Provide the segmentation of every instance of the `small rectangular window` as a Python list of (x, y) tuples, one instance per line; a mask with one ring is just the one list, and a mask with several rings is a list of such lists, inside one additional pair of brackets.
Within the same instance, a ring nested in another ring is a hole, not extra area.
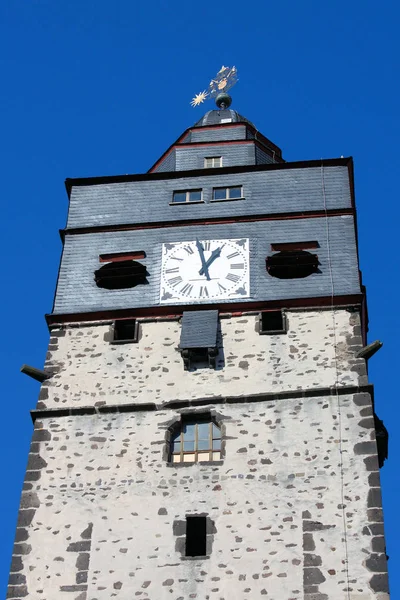
[(218, 200), (234, 200), (243, 198), (243, 191), (241, 186), (230, 186), (232, 187), (213, 188), (213, 200), (217, 201)]
[(217, 168), (222, 167), (222, 157), (206, 157), (204, 160), (204, 167), (207, 168)]
[(114, 322), (113, 333), (113, 343), (119, 344), (128, 343), (133, 343), (138, 341), (139, 337), (139, 322), (135, 319), (126, 319), (122, 320), (118, 320)]
[(259, 332), (261, 335), (266, 334), (279, 334), (287, 332), (287, 325), (286, 316), (282, 310), (277, 310), (273, 311), (264, 311), (260, 313), (259, 322)]
[(185, 553), (187, 557), (206, 556), (206, 547), (207, 533), (206, 516), (186, 516), (186, 542)]
[(179, 203), (202, 202), (202, 189), (194, 189), (196, 190), (175, 191), (173, 194), (173, 198), (172, 203)]

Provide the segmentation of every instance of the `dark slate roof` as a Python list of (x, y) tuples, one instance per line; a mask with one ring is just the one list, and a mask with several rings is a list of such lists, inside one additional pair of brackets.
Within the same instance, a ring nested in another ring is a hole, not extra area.
[[(332, 165), (319, 163), (315, 166), (293, 168), (294, 164), (287, 163), (277, 170), (274, 165), (261, 165), (257, 171), (251, 170), (230, 173), (220, 169), (186, 172), (181, 172), (181, 177), (160, 179), (163, 174), (133, 181), (86, 182), (76, 185), (72, 182), (67, 228), (129, 224), (152, 223), (168, 221), (184, 221), (190, 219), (237, 217), (249, 215), (310, 211), (351, 208), (351, 197), (348, 166), (345, 159), (337, 159)], [(225, 186), (243, 186), (244, 201), (212, 202), (212, 188)], [(203, 189), (203, 204), (171, 205), (174, 190)]]
[[(242, 302), (266, 301), (339, 295), (359, 294), (360, 290), (354, 220), (350, 214), (343, 216), (232, 223), (205, 225), (180, 226), (127, 231), (115, 231), (66, 236), (55, 301), (54, 314), (105, 310), (159, 306), (162, 243), (200, 239), (223, 239), (245, 237), (250, 239), (250, 296)], [(271, 252), (271, 243), (297, 242), (317, 240), (320, 246), (316, 251), (320, 264), (320, 273), (315, 273), (304, 279), (278, 279), (270, 276), (266, 270), (265, 259)], [(99, 268), (99, 254), (130, 252), (138, 250), (145, 251), (147, 257), (142, 261), (149, 271), (148, 284), (131, 289), (109, 290), (98, 288), (94, 280), (94, 271)]]
[(222, 110), (216, 109), (207, 112), (199, 121), (195, 123), (194, 127), (200, 127), (213, 125), (230, 122), (241, 122), (246, 123), (254, 127), (254, 125), (247, 119), (241, 115), (237, 111), (230, 109), (226, 109)]
[(181, 334), (179, 347), (182, 349), (201, 348), (212, 348), (216, 346), (217, 338), (218, 310), (208, 310), (204, 311), (183, 311)]

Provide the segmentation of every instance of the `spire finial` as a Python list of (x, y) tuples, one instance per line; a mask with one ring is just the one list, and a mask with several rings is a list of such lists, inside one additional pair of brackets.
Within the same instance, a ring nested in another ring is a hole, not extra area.
[(232, 100), (227, 91), (237, 83), (237, 72), (236, 67), (228, 67), (222, 66), (214, 79), (212, 79), (207, 89), (197, 95), (192, 99), (191, 104), (194, 107), (202, 103), (207, 97), (215, 98), (216, 103), (219, 108), (227, 108), (231, 105)]

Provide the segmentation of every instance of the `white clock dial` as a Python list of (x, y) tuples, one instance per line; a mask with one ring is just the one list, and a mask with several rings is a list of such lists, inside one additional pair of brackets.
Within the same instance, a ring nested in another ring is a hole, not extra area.
[(192, 241), (163, 244), (160, 292), (160, 303), (183, 302), (204, 302), (225, 299), (249, 297), (249, 239), (201, 240), (197, 239)]

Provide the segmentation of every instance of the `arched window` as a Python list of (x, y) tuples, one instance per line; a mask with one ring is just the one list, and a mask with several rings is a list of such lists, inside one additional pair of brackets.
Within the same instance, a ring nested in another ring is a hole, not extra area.
[(189, 463), (205, 461), (218, 461), (221, 457), (221, 432), (219, 427), (209, 417), (204, 419), (183, 420), (180, 429), (173, 433), (171, 437), (170, 456), (171, 463)]

